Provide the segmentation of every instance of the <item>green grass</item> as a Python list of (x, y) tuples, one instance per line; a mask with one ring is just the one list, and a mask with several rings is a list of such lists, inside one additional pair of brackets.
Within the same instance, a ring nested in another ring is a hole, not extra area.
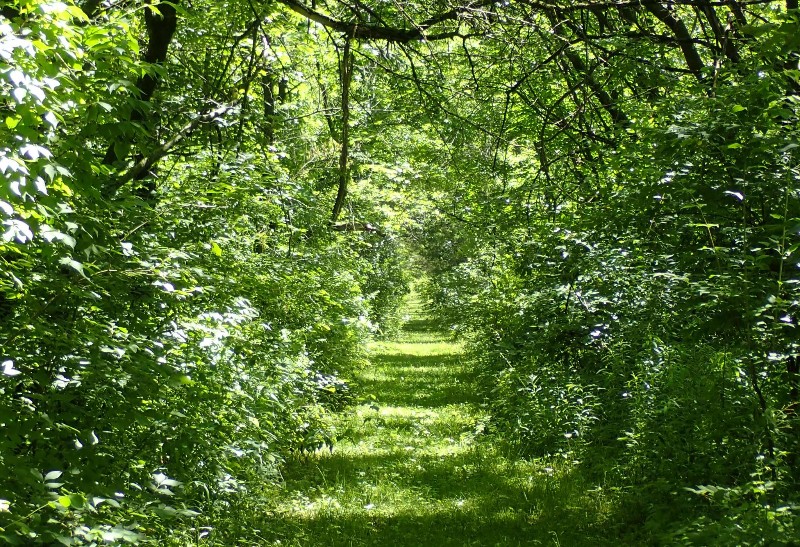
[(290, 462), (285, 470), (283, 487), (278, 500), (259, 525), (263, 545), (314, 546), (617, 545), (621, 542), (604, 522), (613, 509), (604, 493), (588, 490), (567, 463), (531, 462), (511, 456), (482, 432), (485, 421), (461, 347), (434, 329), (412, 300), (409, 319), (396, 341), (375, 343), (372, 348), (372, 364), (357, 378), (366, 400), (346, 410), (338, 417), (338, 440), (332, 453), (325, 450)]

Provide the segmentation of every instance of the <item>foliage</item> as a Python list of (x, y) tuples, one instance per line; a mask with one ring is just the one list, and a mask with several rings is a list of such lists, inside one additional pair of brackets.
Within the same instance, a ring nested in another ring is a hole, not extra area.
[[(241, 124), (222, 117), (187, 137), (183, 151), (157, 176), (157, 185), (135, 179), (125, 187), (114, 181), (131, 166), (123, 160), (133, 151), (149, 154), (245, 74), (249, 57), (233, 44), (228, 73), (213, 73), (215, 65), (152, 66), (140, 62), (141, 10), (104, 9), (90, 20), (75, 4), (18, 2), (17, 16), (2, 20), (3, 156), (0, 322), (1, 357), (0, 418), (5, 434), (0, 445), (2, 503), (0, 537), (11, 544), (175, 543), (204, 540), (226, 545), (237, 515), (270, 497), (264, 485), (276, 482), (281, 460), (331, 444), (335, 436), (328, 414), (349, 399), (348, 375), (364, 362), (364, 345), (372, 321), (390, 315), (404, 282), (397, 258), (379, 250), (383, 240), (353, 244), (361, 236), (317, 234), (329, 210), (311, 181), (296, 178), (297, 161), (281, 145), (262, 150), (264, 121), (240, 104)], [(138, 86), (145, 75), (166, 73), (173, 72), (154, 103), (143, 104)], [(182, 33), (174, 46), (188, 59), (206, 46)], [(185, 85), (199, 75), (221, 83), (194, 93)], [(201, 29), (202, 14), (199, 6), (181, 15)], [(120, 162), (110, 165), (102, 157), (110, 142)], [(314, 132), (293, 137), (313, 143)], [(300, 99), (291, 107), (304, 112)], [(131, 113), (146, 112), (141, 122)]]
[[(651, 73), (642, 80), (658, 78), (643, 106), (627, 103), (623, 91), (614, 105), (626, 110), (627, 124), (595, 140), (610, 111), (588, 113), (587, 103), (575, 104), (575, 124), (555, 129), (521, 108), (567, 116), (569, 91), (550, 80), (533, 105), (523, 97), (507, 134), (507, 159), (490, 178), (477, 177), (457, 196), (443, 195), (438, 214), (424, 218), (424, 246), (431, 282), (428, 292), (434, 309), (459, 331), (467, 334), (483, 383), (483, 394), (493, 416), (492, 428), (532, 457), (555, 453), (579, 461), (591, 474), (634, 491), (648, 527), (661, 534), (684, 518), (691, 522), (671, 540), (703, 545), (711, 536), (726, 544), (769, 536), (779, 545), (791, 538), (797, 474), (794, 361), (797, 179), (792, 71), (775, 70), (795, 48), (791, 16), (756, 29), (759, 41), (742, 42), (741, 59), (716, 65), (713, 81)], [(674, 491), (702, 486), (719, 490), (721, 505), (705, 507), (687, 498), (676, 510)], [(475, 171), (494, 162), (493, 155), (474, 155)], [(766, 480), (770, 495), (752, 497)], [(596, 69), (614, 71), (622, 66), (610, 62)], [(540, 69), (530, 79), (546, 77)], [(586, 48), (603, 48), (594, 40)], [(609, 76), (609, 88), (620, 82)], [(649, 70), (638, 64), (637, 75)]]
[(487, 429), (513, 441), (521, 454), (577, 461), (583, 474), (629, 495), (631, 525), (672, 541), (703, 543), (707, 530), (732, 542), (781, 541), (795, 533), (798, 469), (798, 227), (800, 223), (797, 2), (649, 2), (638, 4), (546, 2), (223, 2), (172, 3), (16, 0), (4, 4), (0, 25), (0, 420), (6, 434), (0, 442), (0, 539), (16, 544), (229, 543), (247, 535), (248, 518), (268, 504), (284, 460), (332, 446), (336, 436), (332, 414), (357, 398), (349, 379), (369, 361), (364, 345), (371, 335), (397, 332), (400, 302), (413, 278), (427, 273), (426, 295), (440, 322), (466, 337), (489, 417)]

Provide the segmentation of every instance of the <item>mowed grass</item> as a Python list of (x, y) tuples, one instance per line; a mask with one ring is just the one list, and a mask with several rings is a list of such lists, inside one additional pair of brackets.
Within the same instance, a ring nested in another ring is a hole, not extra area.
[(411, 301), (409, 320), (395, 341), (374, 343), (371, 366), (361, 373), (358, 381), (367, 400), (342, 412), (337, 425), (339, 439), (332, 452), (325, 450), (289, 463), (280, 499), (260, 526), (265, 545), (316, 546), (617, 545), (620, 541), (602, 525), (609, 509), (603, 495), (586, 491), (582, 482), (570, 476), (569, 467), (528, 461), (510, 456), (482, 433), (486, 418), (475, 395), (472, 376), (462, 357), (461, 347), (434, 329)]

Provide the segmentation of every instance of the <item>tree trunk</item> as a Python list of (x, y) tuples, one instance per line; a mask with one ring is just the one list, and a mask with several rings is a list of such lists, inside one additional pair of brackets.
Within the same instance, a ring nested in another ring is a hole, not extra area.
[(351, 38), (349, 34), (345, 43), (340, 70), (342, 99), (341, 114), (342, 125), (341, 134), (341, 145), (339, 161), (338, 190), (331, 217), (331, 223), (335, 223), (338, 219), (345, 202), (350, 173), (349, 168), (349, 105), (350, 85), (352, 77), (354, 59), (351, 50)]

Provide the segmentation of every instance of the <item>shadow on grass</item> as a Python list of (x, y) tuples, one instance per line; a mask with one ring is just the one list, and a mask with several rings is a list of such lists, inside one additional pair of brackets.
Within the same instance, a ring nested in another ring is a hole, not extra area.
[(435, 329), (435, 323), (416, 314), (404, 325), (399, 340), (379, 346), (370, 366), (358, 376), (361, 392), (374, 395), (374, 403), (352, 407), (339, 416), (337, 428), (341, 437), (332, 453), (322, 452), (287, 462), (284, 470), (285, 486), (276, 504), (256, 525), (262, 545), (301, 546), (483, 546), (558, 545), (569, 546), (642, 545), (646, 542), (620, 540), (608, 523), (618, 522), (617, 507), (610, 504), (606, 495), (596, 492), (574, 466), (559, 470), (505, 455), (487, 439), (478, 437), (482, 418), (475, 389), (475, 377), (454, 345), (450, 345)]
[(363, 375), (361, 382), (362, 389), (367, 393), (375, 394), (378, 404), (397, 406), (419, 406), (433, 408), (454, 404), (478, 402), (474, 387), (475, 375), (461, 364), (461, 355), (436, 355), (430, 356), (394, 355), (379, 355), (373, 358), (372, 369)]
[(582, 532), (568, 524), (582, 517), (568, 513), (550, 517), (532, 516), (511, 510), (489, 516), (479, 510), (465, 511), (457, 514), (445, 512), (422, 516), (415, 514), (400, 514), (388, 515), (363, 513), (344, 519), (335, 515), (321, 515), (312, 519), (298, 520), (292, 523), (296, 531), (279, 539), (281, 545), (302, 546), (348, 547), (359, 546), (416, 546), (423, 547), (456, 546), (499, 546), (503, 547), (537, 545), (589, 546), (606, 546), (621, 545), (619, 540)]
[(402, 332), (407, 333), (414, 333), (414, 334), (435, 332), (437, 330), (438, 326), (435, 321), (429, 318), (421, 318), (419, 319), (412, 319), (405, 322), (401, 329)]
[(425, 498), (443, 503), (465, 501), (503, 508), (509, 502), (516, 504), (523, 502), (526, 495), (517, 485), (511, 483), (504, 469), (488, 458), (486, 453), (470, 449), (444, 455), (400, 449), (394, 451), (371, 454), (335, 453), (320, 457), (307, 464), (297, 460), (287, 467), (285, 474), (287, 480), (325, 485), (334, 489), (344, 490), (369, 497), (369, 492), (376, 479), (384, 479), (391, 482), (393, 490), (402, 495), (411, 492), (425, 492)]
[[(592, 503), (584, 493), (576, 493), (569, 477), (550, 477), (542, 473), (522, 481), (518, 473), (497, 463), (504, 461), (490, 452), (470, 450), (446, 458), (430, 455), (409, 458), (407, 454), (363, 455), (335, 455), (315, 461), (312, 466), (299, 466), (290, 470), (289, 480), (317, 485), (316, 498), (307, 500), (307, 507), (317, 505), (312, 511), (296, 511), (279, 514), (271, 527), (273, 540), (283, 545), (332, 546), (401, 546), (478, 545), (482, 546), (545, 545), (582, 546), (636, 544), (623, 541), (604, 525), (605, 516), (592, 509)], [(343, 492), (349, 492), (348, 504), (325, 506), (326, 501)], [(383, 479), (382, 489), (391, 489), (391, 495), (375, 488), (375, 479)]]

